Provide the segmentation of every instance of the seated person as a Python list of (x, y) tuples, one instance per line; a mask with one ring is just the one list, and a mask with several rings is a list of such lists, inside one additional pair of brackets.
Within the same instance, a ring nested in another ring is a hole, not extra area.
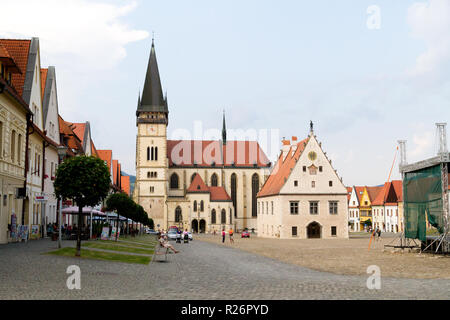
[(180, 252), (178, 251), (169, 243), (168, 244), (167, 238), (166, 238), (162, 236), (159, 237), (159, 242), (161, 246), (162, 247), (170, 249), (175, 253), (176, 253)]

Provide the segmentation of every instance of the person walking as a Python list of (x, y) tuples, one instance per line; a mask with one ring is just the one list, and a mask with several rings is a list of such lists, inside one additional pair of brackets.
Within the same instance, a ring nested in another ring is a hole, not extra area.
[(233, 230), (231, 227), (229, 231), (230, 243), (234, 243), (233, 234)]
[(226, 234), (224, 227), (222, 230), (222, 243), (224, 243), (225, 242), (225, 238)]
[(377, 229), (378, 240), (380, 240), (381, 236), (381, 230), (382, 229), (378, 228)]

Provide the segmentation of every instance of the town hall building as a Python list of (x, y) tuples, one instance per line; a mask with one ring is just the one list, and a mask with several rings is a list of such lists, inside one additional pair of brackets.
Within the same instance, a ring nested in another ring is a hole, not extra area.
[(167, 140), (167, 129), (169, 122), (169, 112), (167, 98), (163, 94), (156, 57), (153, 41), (142, 96), (139, 96), (136, 114), (137, 119), (136, 162), (136, 183), (133, 195), (135, 202), (141, 205), (153, 220), (156, 229), (166, 229), (172, 225), (195, 232), (206, 233), (232, 228), (237, 232), (245, 228), (257, 230), (257, 195), (269, 174), (271, 165), (267, 157), (256, 141), (228, 141), (224, 115), (221, 140)]

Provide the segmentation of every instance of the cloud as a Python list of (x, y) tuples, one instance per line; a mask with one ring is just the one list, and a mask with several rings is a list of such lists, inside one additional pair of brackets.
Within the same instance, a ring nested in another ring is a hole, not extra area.
[(413, 141), (414, 147), (411, 153), (412, 156), (418, 158), (426, 158), (426, 157), (430, 152), (434, 141), (432, 132), (426, 131), (426, 132), (414, 134), (413, 137)]
[(407, 17), (408, 24), (411, 28), (413, 36), (424, 41), (426, 46), (426, 51), (417, 57), (416, 62), (413, 68), (408, 70), (410, 75), (415, 76), (423, 76), (425, 75), (438, 77), (446, 73), (442, 69), (442, 65), (448, 65), (450, 58), (450, 1), (446, 0), (431, 0), (427, 2), (414, 3), (408, 10)]
[(102, 1), (70, 0), (66, 1), (52, 0), (15, 0), (2, 3), (2, 12), (7, 13), (2, 15), (0, 22), (0, 36), (10, 38), (25, 38), (40, 37), (42, 60), (49, 61), (52, 65), (58, 62), (66, 66), (70, 63), (80, 70), (80, 65), (86, 71), (111, 69), (126, 56), (125, 45), (131, 42), (142, 40), (149, 36), (146, 31), (134, 30), (119, 20), (134, 10), (137, 6), (136, 2), (127, 2), (123, 5), (110, 4)]

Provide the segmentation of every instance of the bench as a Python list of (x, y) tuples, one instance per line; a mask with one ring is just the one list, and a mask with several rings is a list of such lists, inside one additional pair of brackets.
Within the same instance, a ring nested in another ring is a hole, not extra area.
[(164, 255), (164, 261), (167, 261), (167, 256), (169, 249), (170, 248), (166, 248), (159, 243), (157, 246), (156, 250), (154, 254), (155, 256), (159, 256)]

